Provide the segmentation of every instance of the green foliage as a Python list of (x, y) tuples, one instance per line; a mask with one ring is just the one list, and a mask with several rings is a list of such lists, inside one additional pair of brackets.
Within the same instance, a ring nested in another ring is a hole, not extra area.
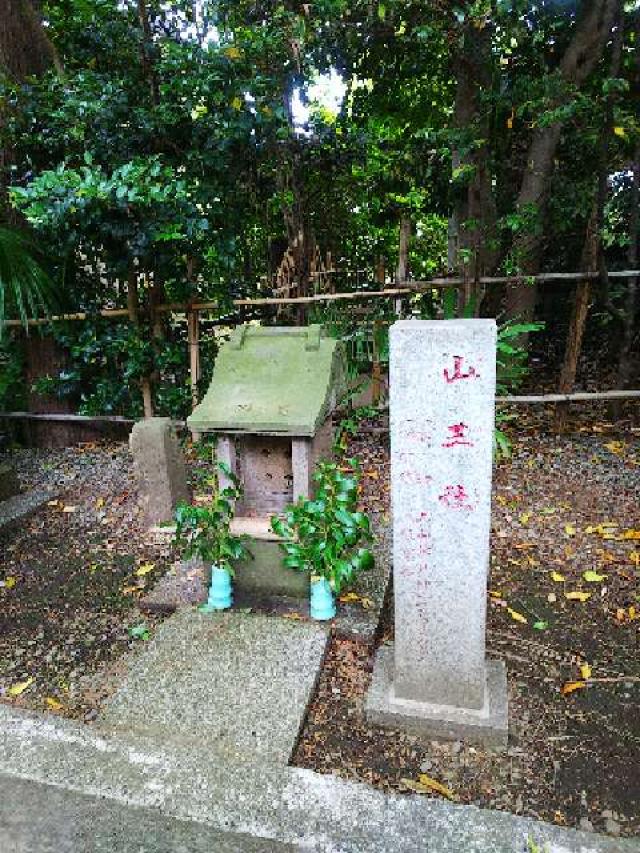
[(514, 390), (520, 385), (528, 373), (527, 363), (528, 359), (527, 350), (521, 341), (523, 336), (544, 329), (544, 323), (523, 323), (510, 321), (499, 327), (497, 338), (497, 391), (499, 395), (505, 395)]
[(317, 484), (316, 495), (313, 500), (300, 499), (285, 510), (283, 517), (272, 517), (271, 524), (273, 531), (284, 540), (280, 546), (284, 554), (284, 565), (288, 568), (326, 578), (337, 595), (347, 585), (352, 582), (360, 571), (370, 568), (373, 564), (373, 556), (369, 550), (358, 545), (371, 539), (369, 520), (365, 514), (357, 510), (357, 496), (358, 474), (355, 460), (349, 460), (353, 470), (346, 474), (338, 465), (331, 463), (319, 463), (313, 478)]
[(196, 556), (218, 568), (224, 569), (233, 576), (235, 563), (250, 556), (242, 538), (231, 534), (230, 526), (234, 513), (235, 503), (243, 493), (238, 479), (224, 463), (218, 463), (217, 468), (231, 483), (224, 488), (219, 489), (219, 482), (210, 504), (203, 506), (195, 506), (180, 502), (176, 510), (176, 545), (187, 559)]
[[(160, 344), (154, 341), (145, 323), (139, 327), (94, 316), (81, 323), (57, 322), (51, 325), (51, 333), (67, 354), (67, 365), (56, 374), (37, 379), (33, 387), (38, 393), (73, 400), (80, 415), (116, 414), (134, 418), (143, 416), (140, 381), (149, 374), (154, 375), (153, 390), (154, 412), (181, 420), (190, 414), (192, 406), (187, 347), (182, 329), (170, 328)], [(216, 342), (202, 334), (200, 348), (203, 367), (203, 385), (210, 376), (216, 351)]]
[(49, 310), (53, 302), (53, 291), (49, 277), (37, 259), (36, 247), (22, 234), (14, 230), (0, 227), (0, 340), (3, 336), (5, 316), (15, 310), (25, 327), (28, 316), (35, 317)]
[(378, 412), (375, 406), (371, 406), (363, 405), (350, 410), (348, 415), (340, 420), (336, 428), (335, 433), (333, 449), (334, 454), (339, 456), (346, 451), (349, 436), (353, 437), (357, 435), (361, 423), (368, 418), (375, 416)]

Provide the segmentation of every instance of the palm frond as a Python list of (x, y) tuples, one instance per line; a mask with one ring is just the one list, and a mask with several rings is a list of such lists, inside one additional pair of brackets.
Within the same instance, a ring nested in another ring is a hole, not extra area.
[(45, 317), (54, 303), (54, 293), (51, 280), (37, 259), (37, 249), (25, 236), (12, 229), (0, 227), (0, 338), (2, 337), (5, 320), (13, 308), (26, 329), (29, 315), (36, 317), (42, 313)]

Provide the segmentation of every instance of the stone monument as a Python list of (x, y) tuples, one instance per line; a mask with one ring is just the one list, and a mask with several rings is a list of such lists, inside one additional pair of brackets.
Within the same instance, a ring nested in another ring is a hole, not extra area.
[(130, 437), (130, 448), (133, 456), (135, 472), (146, 524), (150, 526), (172, 521), (177, 503), (182, 500), (189, 501), (185, 463), (174, 428), (169, 417), (154, 417), (139, 421), (134, 425)]
[(367, 701), (367, 717), (376, 723), (406, 728), (431, 738), (472, 740), (503, 748), (507, 743), (507, 689), (504, 663), (485, 659), (486, 596), (489, 561), (490, 519), (496, 361), (496, 328), (494, 320), (408, 321), (395, 322), (390, 331), (390, 392), (391, 486), (393, 522), (393, 569), (395, 604), (395, 644), (379, 649)]

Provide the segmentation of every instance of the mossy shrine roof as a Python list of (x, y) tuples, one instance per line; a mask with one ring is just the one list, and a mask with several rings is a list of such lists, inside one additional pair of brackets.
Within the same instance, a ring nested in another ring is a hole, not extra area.
[(187, 420), (188, 427), (195, 432), (214, 431), (312, 436), (334, 407), (337, 399), (344, 390), (344, 355), (342, 345), (337, 341), (324, 336), (320, 326), (296, 327), (267, 327), (244, 325), (235, 329), (230, 341), (222, 346), (216, 360), (212, 380), (206, 395)]

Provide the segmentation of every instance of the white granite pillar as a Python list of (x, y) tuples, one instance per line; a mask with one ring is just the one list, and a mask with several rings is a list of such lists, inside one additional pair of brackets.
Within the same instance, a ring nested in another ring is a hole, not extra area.
[(311, 440), (307, 438), (293, 438), (291, 443), (292, 455), (293, 499), (294, 503), (300, 497), (306, 499), (310, 498), (312, 490), (312, 475)]
[(378, 722), (415, 729), (431, 737), (470, 738), (500, 746), (506, 744), (506, 678), (503, 664), (485, 661), (486, 594), (489, 559), (490, 516), (496, 358), (496, 328), (493, 320), (464, 320), (456, 321), (400, 321), (390, 330), (390, 408), (395, 638), (393, 649), (380, 649), (368, 700), (368, 714)]

